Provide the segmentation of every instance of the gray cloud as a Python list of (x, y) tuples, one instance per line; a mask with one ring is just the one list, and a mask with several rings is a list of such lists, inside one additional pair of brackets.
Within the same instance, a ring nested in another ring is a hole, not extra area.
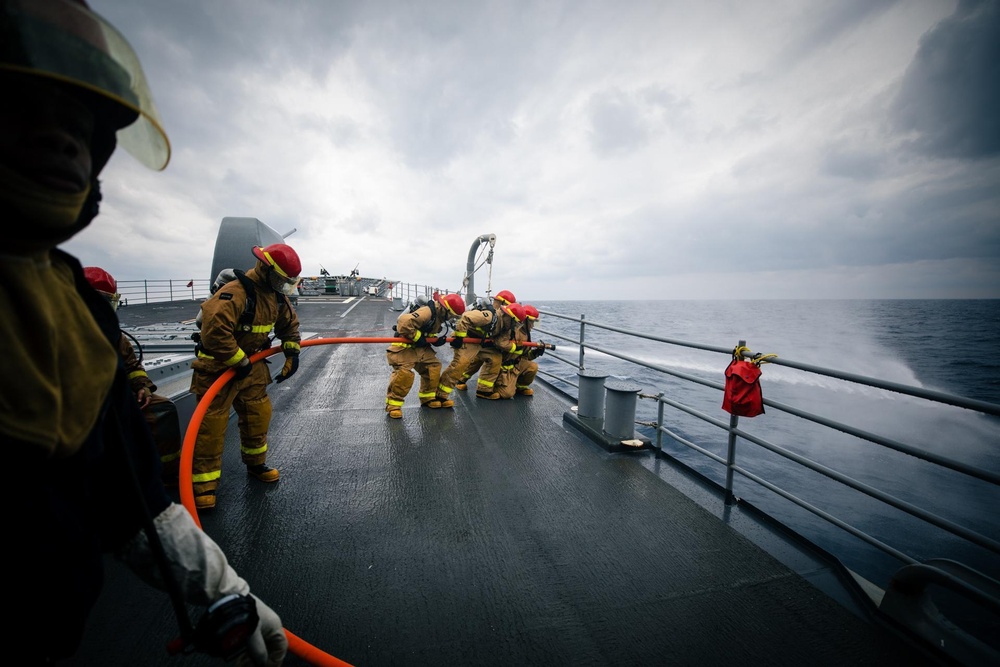
[(961, 0), (953, 16), (941, 22), (921, 38), (917, 55), (906, 72), (894, 112), (900, 130), (916, 132), (915, 148), (926, 155), (945, 158), (982, 158), (1000, 155), (1000, 3), (988, 0)]

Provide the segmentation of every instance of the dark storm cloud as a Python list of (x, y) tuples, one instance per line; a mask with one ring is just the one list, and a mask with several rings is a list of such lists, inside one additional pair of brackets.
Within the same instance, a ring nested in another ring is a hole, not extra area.
[(927, 155), (946, 158), (982, 158), (1000, 155), (1000, 3), (993, 0), (961, 0), (954, 14), (937, 25), (921, 39), (919, 49), (905, 76), (895, 107), (895, 119), (900, 129), (918, 133), (914, 148)]

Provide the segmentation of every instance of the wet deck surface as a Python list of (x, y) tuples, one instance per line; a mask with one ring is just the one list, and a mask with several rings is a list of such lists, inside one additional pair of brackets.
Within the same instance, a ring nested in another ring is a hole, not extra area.
[[(653, 473), (637, 455), (609, 453), (563, 422), (570, 403), (559, 393), (540, 387), (535, 396), (490, 402), (460, 392), (454, 410), (419, 409), (414, 386), (400, 421), (386, 418), (383, 399), (389, 375), (383, 344), (345, 344), (307, 347), (295, 378), (270, 388), (274, 409), (268, 463), (281, 470), (281, 481), (267, 486), (247, 477), (239, 460), (235, 419), (230, 422), (218, 508), (198, 517), (254, 591), (280, 614), (288, 631), (320, 650), (356, 666), (417, 665), (830, 665), (925, 664), (927, 660), (882, 627), (863, 621)], [(178, 631), (169, 601), (109, 558), (108, 582), (76, 665), (186, 665), (223, 664), (197, 655), (168, 658), (164, 646)], [(323, 337), (389, 337), (397, 315), (385, 300), (338, 301), (301, 301), (302, 330)], [(197, 314), (197, 303), (184, 310), (131, 306), (120, 313), (125, 326), (180, 321)], [(447, 364), (452, 349), (442, 346), (437, 354)], [(313, 664), (290, 654), (287, 665)]]

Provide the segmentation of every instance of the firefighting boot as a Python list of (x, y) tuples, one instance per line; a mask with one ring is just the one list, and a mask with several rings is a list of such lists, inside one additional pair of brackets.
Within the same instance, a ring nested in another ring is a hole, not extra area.
[(256, 465), (248, 465), (247, 468), (248, 475), (252, 476), (263, 482), (276, 482), (279, 478), (279, 471), (264, 464), (260, 464)]
[(467, 389), (467, 385), (464, 381), (460, 383), (456, 384), (454, 388), (461, 391), (466, 391)]
[(216, 503), (216, 494), (214, 490), (212, 491), (203, 492), (195, 495), (195, 505), (197, 509), (211, 509), (215, 507)]
[(531, 388), (524, 387), (526, 388), (519, 388), (516, 393), (521, 395), (528, 396), (532, 396), (534, 392)]
[(485, 392), (476, 390), (476, 397), (480, 399), (494, 400), (498, 400), (500, 398), (500, 394), (497, 392)]
[(435, 399), (422, 404), (422, 406), (433, 409), (437, 409), (442, 407), (442, 401)]

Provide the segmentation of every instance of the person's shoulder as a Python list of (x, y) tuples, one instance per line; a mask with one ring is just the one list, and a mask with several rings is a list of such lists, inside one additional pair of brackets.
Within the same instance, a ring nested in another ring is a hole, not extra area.
[(239, 280), (233, 280), (221, 286), (212, 298), (224, 301), (231, 301), (238, 297), (241, 299), (245, 298), (246, 292)]

